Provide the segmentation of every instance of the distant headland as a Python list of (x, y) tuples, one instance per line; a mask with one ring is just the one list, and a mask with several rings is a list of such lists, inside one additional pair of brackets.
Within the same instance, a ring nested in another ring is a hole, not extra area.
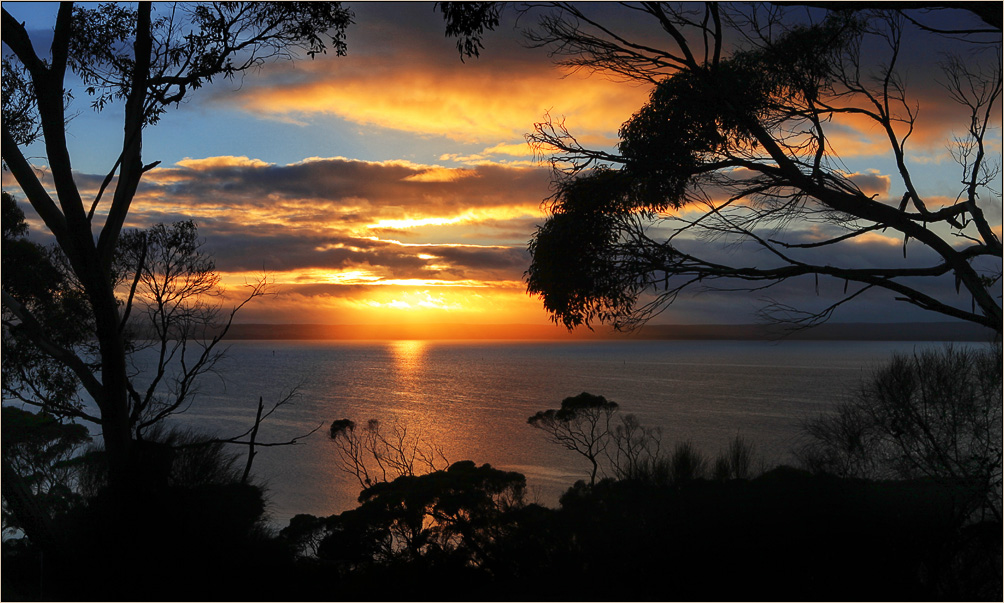
[(776, 325), (752, 324), (728, 325), (717, 324), (699, 325), (646, 325), (630, 333), (620, 333), (604, 326), (591, 331), (582, 327), (571, 332), (561, 327), (550, 325), (504, 324), (487, 325), (457, 324), (340, 325), (322, 324), (233, 324), (226, 337), (231, 340), (536, 340), (773, 340), (779, 339), (800, 340), (919, 341), (988, 342), (995, 338), (994, 332), (978, 325), (962, 322), (915, 322), (911, 323), (828, 323), (785, 335), (785, 329)]

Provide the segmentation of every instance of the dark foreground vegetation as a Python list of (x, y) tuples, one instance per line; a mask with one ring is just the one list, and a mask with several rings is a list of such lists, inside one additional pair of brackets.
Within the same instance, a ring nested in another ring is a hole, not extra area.
[[(523, 484), (522, 476), (460, 461), (447, 470), (382, 484), (362, 492), (360, 508), (327, 518), (298, 516), (277, 536), (261, 525), (261, 491), (236, 484), (165, 488), (140, 501), (142, 533), (115, 534), (113, 526), (120, 525), (100, 496), (59, 519), (67, 547), (59, 557), (43, 556), (33, 542), (4, 543), (3, 599), (116, 600), (571, 600), (904, 600), (1000, 600), (1001, 526), (996, 520), (967, 525), (960, 515), (966, 493), (954, 485), (933, 480), (872, 481), (813, 474), (782, 466), (751, 480), (602, 480), (592, 487), (581, 481), (566, 492), (556, 510), (509, 499)], [(114, 576), (101, 569), (115, 566)]]
[(146, 444), (147, 479), (134, 485), (127, 506), (109, 495), (102, 451), (78, 452), (87, 432), (42, 415), (7, 407), (3, 409), (4, 527), (27, 535), (3, 541), (4, 600), (552, 600), (1000, 600), (1001, 592), (1000, 349), (951, 349), (893, 359), (833, 413), (807, 423), (807, 440), (795, 453), (802, 467), (765, 468), (751, 445), (738, 437), (713, 460), (685, 442), (664, 450), (658, 430), (647, 428), (604, 397), (583, 393), (527, 420), (553, 441), (584, 456), (590, 480), (575, 483), (552, 509), (527, 501), (525, 476), (464, 460), (449, 464), (438, 449), (395, 424), (334, 420), (328, 432), (341, 469), (360, 481), (359, 507), (326, 518), (299, 514), (280, 532), (269, 526), (263, 489), (246, 482), (239, 456), (190, 433), (156, 432)]

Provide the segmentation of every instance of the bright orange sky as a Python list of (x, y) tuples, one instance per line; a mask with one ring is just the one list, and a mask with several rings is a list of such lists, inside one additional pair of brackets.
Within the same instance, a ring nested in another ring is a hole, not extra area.
[[(163, 162), (145, 178), (130, 214), (131, 227), (191, 218), (196, 221), (232, 296), (240, 295), (244, 281), (267, 273), (277, 294), (247, 307), (240, 322), (363, 324), (455, 323), (459, 324), (548, 323), (540, 302), (527, 296), (522, 278), (530, 259), (525, 245), (542, 218), (541, 201), (549, 195), (550, 169), (536, 158), (522, 137), (548, 114), (562, 119), (584, 144), (613, 148), (619, 127), (647, 100), (648, 89), (592, 74), (571, 73), (554, 66), (544, 50), (523, 48), (511, 24), (488, 36), (482, 56), (462, 63), (438, 13), (427, 3), (351, 4), (357, 16), (347, 35), (348, 56), (270, 64), (238, 84), (222, 81), (206, 88), (147, 131), (143, 160)], [(939, 49), (913, 48), (910, 88), (923, 110), (910, 146), (911, 160), (925, 166), (920, 177), (929, 197), (953, 202), (959, 179), (945, 145), (962, 115), (933, 81), (929, 67)], [(92, 194), (115, 161), (120, 126), (115, 110), (94, 114), (82, 90), (74, 102), (79, 113), (69, 126), (79, 187)], [(833, 124), (832, 143), (863, 190), (891, 200), (902, 195), (882, 134), (857, 121)], [(668, 322), (753, 322), (754, 303), (741, 297), (681, 299), (663, 319)], [(40, 48), (48, 45), (54, 7), (13, 2), (4, 8), (27, 23)], [(878, 234), (858, 239), (862, 256), (897, 254), (900, 242)], [(629, 31), (635, 25), (619, 17), (611, 5), (596, 6)], [(29, 208), (25, 210), (36, 237), (43, 229)], [(8, 174), (3, 173), (4, 190), (17, 190)], [(44, 152), (35, 152), (36, 164), (44, 167)]]

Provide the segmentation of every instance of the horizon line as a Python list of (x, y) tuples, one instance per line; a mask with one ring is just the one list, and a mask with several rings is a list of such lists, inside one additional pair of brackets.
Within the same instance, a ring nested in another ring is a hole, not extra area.
[(842, 322), (826, 323), (786, 334), (784, 325), (768, 324), (648, 324), (627, 332), (616, 331), (608, 325), (597, 325), (591, 330), (581, 327), (570, 331), (559, 325), (546, 325), (527, 323), (495, 323), (491, 324), (459, 323), (340, 324), (320, 323), (233, 323), (226, 339), (237, 340), (536, 340), (775, 340), (781, 339), (804, 340), (975, 341), (989, 342), (997, 338), (992, 329), (964, 321), (940, 321), (936, 322)]

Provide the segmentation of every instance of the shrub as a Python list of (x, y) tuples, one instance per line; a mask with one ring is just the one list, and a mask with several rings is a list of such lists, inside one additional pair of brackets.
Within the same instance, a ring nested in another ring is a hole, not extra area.
[(963, 487), (968, 494), (965, 504), (969, 511), (991, 514), (999, 520), (1001, 516), (1002, 364), (1001, 345), (986, 348), (946, 348), (917, 353), (911, 356), (896, 355), (862, 384), (849, 401), (839, 406), (834, 414), (809, 421), (805, 427), (810, 440), (795, 451), (796, 457), (810, 470), (851, 477), (908, 479), (915, 478), (948, 479)]

